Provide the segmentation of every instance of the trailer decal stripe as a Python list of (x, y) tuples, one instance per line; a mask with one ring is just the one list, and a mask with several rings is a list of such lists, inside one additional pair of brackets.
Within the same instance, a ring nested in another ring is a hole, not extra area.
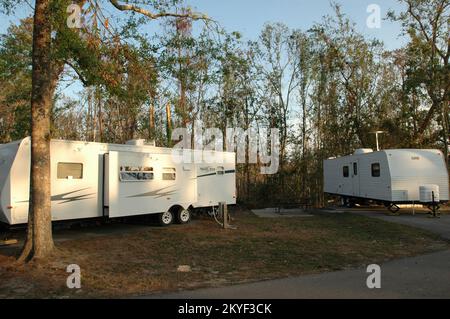
[(217, 174), (214, 172), (215, 173), (211, 173), (197, 176), (197, 178), (205, 177), (209, 176), (213, 176)]
[[(62, 204), (77, 201), (85, 200), (89, 199), (93, 199), (93, 197), (88, 197), (97, 194), (95, 193), (86, 194), (82, 195), (78, 195), (71, 197), (65, 197), (74, 193), (75, 193), (89, 189), (90, 188), (83, 188), (85, 189), (81, 189), (57, 195), (55, 195), (51, 196), (51, 201), (64, 201), (58, 204)], [(25, 203), (30, 201), (28, 200), (25, 200), (21, 201), (17, 201), (17, 203)]]
[(63, 204), (71, 202), (83, 200), (91, 199), (94, 197), (88, 197), (97, 194), (95, 193), (85, 194), (83, 195), (78, 195), (71, 197), (66, 197), (66, 196), (82, 191), (89, 189), (90, 188), (86, 188), (82, 189), (70, 192), (52, 196), (50, 201), (64, 201), (58, 204)]
[[(215, 172), (213, 173), (211, 173), (197, 176), (197, 178), (212, 176), (216, 175), (217, 173)], [(227, 174), (231, 174), (237, 172), (234, 170), (228, 170), (223, 173)]]
[(178, 190), (174, 190), (163, 192), (162, 191), (171, 187), (173, 186), (168, 186), (170, 187), (166, 187), (153, 191), (144, 193), (136, 195), (128, 196), (127, 198), (149, 197), (153, 197), (160, 198), (166, 196), (172, 195), (176, 193), (177, 191)]

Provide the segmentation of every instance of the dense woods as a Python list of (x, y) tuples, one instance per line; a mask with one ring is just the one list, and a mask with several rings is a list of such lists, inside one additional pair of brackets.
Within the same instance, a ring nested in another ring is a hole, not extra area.
[[(103, 10), (106, 4), (100, 1), (78, 1), (84, 10), (83, 27), (71, 29), (66, 26), (68, 1), (50, 2), (54, 18), (48, 22), (56, 33), (51, 46), (52, 84), (56, 85), (51, 106), (51, 138), (118, 143), (137, 137), (156, 141), (157, 146), (172, 146), (171, 133), (175, 127), (185, 127), (191, 130), (200, 120), (205, 128), (216, 127), (224, 131), (227, 127), (254, 128), (278, 128), (280, 132), (280, 169), (276, 175), (260, 175), (258, 164), (238, 164), (238, 201), (251, 205), (267, 205), (273, 202), (307, 198), (320, 207), (324, 202), (322, 187), (322, 160), (331, 156), (345, 155), (360, 147), (376, 148), (373, 131), (382, 130), (381, 143), (383, 148), (439, 148), (448, 156), (449, 128), (450, 44), (449, 40), (450, 4), (448, 0), (402, 0), (406, 11), (389, 13), (388, 19), (402, 23), (405, 35), (409, 40), (406, 46), (391, 52), (380, 41), (364, 37), (337, 4), (333, 4), (334, 13), (306, 30), (291, 29), (282, 23), (266, 24), (255, 41), (244, 41), (245, 35), (227, 30), (205, 16), (198, 15), (178, 1), (147, 1), (158, 12), (174, 12), (156, 23), (161, 31), (153, 35), (142, 32), (142, 25), (149, 25), (148, 16), (135, 10), (122, 19)], [(0, 144), (31, 135), (30, 100), (32, 93), (32, 60), (33, 20), (32, 16), (10, 27), (0, 40)], [(109, 6), (124, 10), (117, 1), (110, 1)], [(4, 10), (11, 9), (11, 2), (3, 0)]]

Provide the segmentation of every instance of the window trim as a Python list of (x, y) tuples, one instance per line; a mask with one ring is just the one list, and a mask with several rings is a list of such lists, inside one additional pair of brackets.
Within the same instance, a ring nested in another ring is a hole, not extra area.
[[(371, 166), (371, 176), (376, 178), (381, 177), (381, 165), (378, 161), (377, 163), (372, 163)], [(378, 170), (374, 170), (375, 165), (376, 166), (378, 166)], [(377, 172), (377, 174), (374, 173)]]
[[(140, 183), (153, 181), (155, 178), (154, 168), (152, 167), (137, 167), (138, 170), (127, 170), (127, 168), (135, 168), (132, 166), (121, 166), (119, 169), (119, 178), (120, 182), (131, 183), (138, 182)], [(140, 179), (142, 180), (137, 179), (133, 180), (129, 180), (122, 178), (123, 173), (131, 174), (129, 173), (134, 173), (151, 174), (151, 178), (149, 179)]]
[(343, 177), (345, 178), (349, 178), (350, 176), (350, 169), (348, 165), (344, 165), (343, 168)]
[[(84, 163), (76, 162), (57, 162), (56, 173), (57, 180), (82, 180), (84, 177)], [(80, 165), (81, 167), (81, 173), (80, 178), (69, 175), (65, 177), (59, 177), (60, 165)], [(73, 177), (69, 179), (69, 176)]]
[[(172, 167), (167, 167), (163, 168), (162, 176), (162, 180), (165, 181), (176, 181), (177, 177), (177, 175), (176, 168)], [(164, 178), (166, 177), (164, 176), (168, 174), (170, 174), (174, 176), (174, 178), (168, 179)], [(170, 173), (169, 171), (170, 169)]]

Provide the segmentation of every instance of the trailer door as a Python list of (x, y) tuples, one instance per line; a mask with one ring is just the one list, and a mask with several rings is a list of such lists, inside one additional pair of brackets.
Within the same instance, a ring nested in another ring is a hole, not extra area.
[(351, 175), (352, 181), (353, 195), (357, 197), (360, 197), (360, 179), (359, 164), (359, 160), (356, 160), (352, 163), (351, 168)]
[(114, 151), (111, 151), (107, 154), (105, 154), (104, 163), (104, 213), (105, 216), (109, 216), (111, 218), (119, 216), (119, 197), (118, 190), (119, 192), (118, 177), (118, 152)]
[(340, 169), (340, 173), (342, 177), (341, 179), (342, 181), (340, 194), (348, 196), (352, 196), (353, 195), (352, 174), (352, 163), (350, 162), (342, 162)]
[(102, 173), (103, 189), (103, 198), (102, 203), (103, 207), (102, 208), (103, 216), (109, 216), (109, 181), (110, 177), (109, 166), (109, 154), (107, 153), (103, 155), (103, 169)]

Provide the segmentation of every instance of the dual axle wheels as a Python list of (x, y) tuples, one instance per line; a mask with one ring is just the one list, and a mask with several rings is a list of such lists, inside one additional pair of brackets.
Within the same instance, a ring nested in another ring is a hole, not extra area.
[(186, 224), (190, 222), (191, 218), (191, 211), (188, 209), (179, 208), (181, 209), (167, 211), (158, 215), (159, 223), (162, 226), (168, 226), (175, 222), (179, 224)]
[(344, 207), (349, 208), (353, 208), (355, 207), (355, 203), (351, 198), (345, 197), (341, 197), (341, 206)]

